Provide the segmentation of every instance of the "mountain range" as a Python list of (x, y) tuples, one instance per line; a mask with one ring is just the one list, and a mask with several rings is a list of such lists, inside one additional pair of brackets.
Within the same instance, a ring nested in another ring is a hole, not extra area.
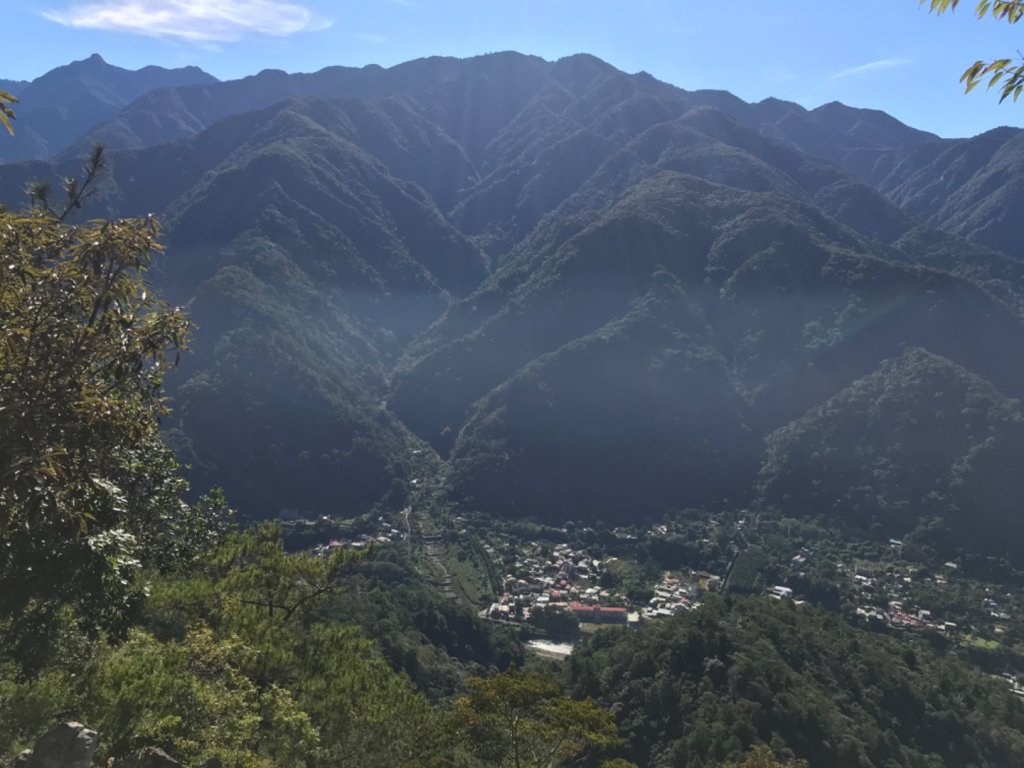
[(513, 52), (467, 59), (427, 58), (392, 67), (330, 68), (306, 75), (272, 71), (221, 83), (196, 69), (122, 71), (94, 57), (17, 85), (19, 141), (1, 149), (0, 200), (18, 206), (29, 180), (73, 175), (93, 141), (106, 144), (110, 164), (89, 215), (159, 215), (169, 251), (153, 280), (172, 301), (187, 305), (198, 326), (190, 353), (170, 382), (174, 410), (166, 431), (199, 487), (219, 483), (246, 515), (349, 514), (405, 502), (416, 483), (417, 452), (437, 452), (447, 498), (468, 508), (531, 518), (626, 520), (690, 507), (753, 506), (898, 537), (935, 518), (944, 522), (948, 545), (1002, 550), (1024, 531), (1016, 462), (1024, 435), (1024, 283), (1019, 206), (1024, 196), (1024, 134), (1005, 127), (968, 139), (942, 139), (879, 112), (831, 103), (812, 110), (773, 98), (752, 104), (720, 91), (687, 91), (581, 54), (552, 62)]
[(150, 66), (137, 70), (128, 70), (108, 64), (98, 54), (52, 70), (30, 82), (5, 80), (0, 83), (0, 89), (6, 90), (20, 100), (17, 112), (17, 129), (14, 136), (0, 147), (0, 162), (47, 158), (65, 149), (82, 134), (94, 126), (115, 118), (123, 108), (145, 94), (164, 88), (216, 82), (216, 78), (195, 67), (172, 69)]

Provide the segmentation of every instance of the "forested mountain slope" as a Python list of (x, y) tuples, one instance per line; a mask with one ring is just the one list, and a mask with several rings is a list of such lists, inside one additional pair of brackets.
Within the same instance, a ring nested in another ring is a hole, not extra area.
[[(872, 527), (900, 536), (923, 518), (944, 518), (959, 535), (987, 552), (1010, 548), (1022, 534), (1022, 518), (1014, 511), (1023, 490), (1020, 473), (1013, 470), (1024, 443), (1024, 420), (1018, 400), (1010, 400), (986, 382), (946, 359), (917, 349), (909, 349), (798, 419), (775, 431), (767, 438), (767, 453), (758, 488), (763, 501), (783, 508), (793, 506), (815, 511), (832, 522)], [(972, 516), (984, 510), (985, 526), (971, 526)]]
[[(425, 442), (451, 461), (446, 492), (457, 502), (520, 517), (612, 519), (700, 505), (771, 504), (793, 515), (822, 513), (814, 494), (773, 491), (777, 470), (798, 490), (823, 468), (789, 447), (785, 434), (818, 441), (824, 414), (841, 406), (849, 423), (869, 426), (865, 444), (880, 452), (894, 425), (870, 418), (877, 391), (903, 387), (911, 368), (936, 374), (896, 401), (950, 457), (929, 465), (935, 487), (959, 487), (965, 461), (979, 460), (974, 478), (998, 475), (1010, 464), (1019, 415), (1013, 400), (1024, 393), (1024, 265), (1004, 234), (1019, 200), (1013, 130), (952, 142), (909, 128), (882, 113), (830, 104), (815, 110), (771, 100), (749, 105), (721, 91), (688, 92), (582, 55), (554, 62), (505, 52), (469, 60), (424, 59), (390, 68), (331, 68), (305, 76), (266, 71), (250, 79), (150, 91), (75, 146), (103, 137), (116, 149), (91, 213), (117, 215), (157, 214), (166, 225), (169, 254), (160, 267), (159, 288), (189, 308), (199, 328), (174, 385), (169, 435), (202, 482), (219, 482), (248, 515), (347, 513), (404, 502), (410, 481), (409, 456)], [(936, 510), (907, 509), (903, 482), (880, 483), (875, 495), (857, 495), (869, 467), (831, 472), (825, 493), (858, 501), (829, 511), (856, 526), (884, 518), (894, 531)], [(985, 426), (967, 428), (944, 407), (912, 403), (968, 379), (987, 405)], [(69, 152), (55, 160), (0, 168), (0, 197), (13, 205), (31, 178), (72, 175), (79, 159)], [(1009, 504), (994, 501), (975, 510), (1009, 532), (1019, 525)], [(910, 449), (889, 454), (895, 479), (916, 471)], [(962, 504), (939, 508), (955, 528)]]
[(576, 696), (598, 696), (618, 710), (628, 758), (640, 765), (656, 768), (679, 765), (710, 768), (759, 741), (770, 744), (778, 755), (791, 751), (817, 766), (1019, 765), (1024, 758), (1020, 709), (1012, 693), (988, 677), (928, 650), (852, 629), (828, 614), (768, 600), (726, 600), (705, 604), (701, 610), (654, 625), (641, 632), (612, 630), (598, 635), (570, 660), (571, 687)]

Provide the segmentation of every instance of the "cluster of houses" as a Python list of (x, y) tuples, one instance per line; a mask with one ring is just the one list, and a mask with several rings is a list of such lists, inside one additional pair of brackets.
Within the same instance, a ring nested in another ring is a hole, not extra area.
[(558, 609), (571, 612), (581, 623), (624, 624), (639, 618), (627, 610), (624, 596), (615, 591), (598, 586), (604, 569), (602, 561), (565, 543), (556, 545), (547, 555), (541, 547), (534, 547), (532, 553), (519, 555), (504, 578), (502, 593), (485, 613), (492, 619), (516, 621), (528, 620), (532, 612), (538, 608)]
[(870, 624), (887, 626), (894, 629), (913, 630), (927, 629), (948, 632), (956, 632), (959, 628), (956, 623), (947, 621), (943, 622), (934, 621), (930, 611), (926, 609), (917, 609), (906, 606), (902, 600), (890, 600), (886, 608), (880, 608), (876, 606), (857, 606), (857, 615), (863, 618)]
[[(849, 569), (853, 602), (857, 605), (856, 613), (871, 625), (904, 630), (930, 629), (951, 632), (958, 629), (955, 623), (934, 621), (930, 610), (916, 605), (911, 590), (915, 579), (915, 573), (912, 569), (892, 568), (881, 571), (865, 564)], [(940, 575), (934, 578), (937, 584), (947, 583), (945, 577)], [(950, 568), (955, 568), (955, 564), (949, 564)]]
[(378, 546), (402, 540), (406, 535), (381, 517), (377, 520), (376, 530), (360, 533), (349, 538), (333, 538), (329, 542), (316, 545), (312, 550), (313, 554), (324, 557), (339, 549), (349, 549), (362, 550), (372, 546)]
[[(844, 569), (850, 576), (848, 595), (856, 606), (856, 614), (872, 626), (899, 629), (931, 629), (950, 632), (958, 630), (956, 623), (934, 621), (930, 611), (916, 606), (911, 595), (911, 587), (915, 578), (913, 569), (890, 568), (883, 570), (865, 565), (859, 566)], [(791, 600), (799, 605), (806, 601), (794, 599), (793, 589), (777, 584), (767, 589), (768, 597), (779, 600)], [(803, 569), (813, 556), (813, 552), (805, 548), (791, 558), (791, 567), (796, 575), (803, 576)], [(940, 574), (927, 579), (941, 585), (946, 583), (946, 577)], [(946, 570), (954, 570), (957, 566), (953, 563), (945, 563)], [(896, 548), (902, 543), (893, 539), (889, 544)]]
[[(851, 576), (851, 596), (857, 606), (856, 613), (871, 625), (902, 630), (936, 631), (949, 634), (978, 632), (977, 627), (961, 627), (955, 622), (935, 619), (930, 610), (920, 606), (914, 595), (914, 585), (944, 586), (958, 567), (955, 563), (950, 562), (943, 564), (943, 572), (923, 575), (910, 568), (890, 568), (882, 572), (863, 566), (853, 569)], [(992, 621), (991, 634), (997, 638), (1005, 633), (1005, 624), (1012, 618), (992, 597), (986, 597), (983, 602), (983, 609)]]
[[(929, 595), (958, 580), (959, 564), (950, 561), (933, 570), (903, 562), (875, 562), (860, 560), (854, 565), (840, 565), (839, 570), (846, 575), (840, 586), (844, 599), (854, 606), (856, 615), (871, 627), (882, 630), (927, 631), (942, 633), (948, 637), (959, 636), (961, 640), (977, 638), (999, 642), (1008, 631), (1013, 618), (1013, 596), (1009, 593), (997, 600), (992, 588), (987, 588), (979, 610), (965, 605), (961, 615), (970, 615), (970, 625), (962, 625), (933, 615), (933, 611), (926, 607)], [(790, 560), (788, 571), (790, 576), (805, 577), (814, 552), (803, 547)], [(765, 595), (776, 600), (790, 600), (798, 605), (803, 603), (789, 586), (776, 585), (765, 588)], [(890, 549), (900, 552), (904, 542), (893, 538), (889, 543)]]
[(723, 583), (719, 577), (705, 573), (695, 573), (685, 579), (667, 572), (654, 588), (652, 597), (645, 604), (633, 605), (625, 596), (613, 589), (602, 587), (602, 575), (615, 558), (600, 560), (581, 550), (574, 550), (569, 544), (559, 544), (548, 554), (542, 554), (540, 548), (517, 557), (504, 580), (502, 595), (483, 614), (495, 620), (526, 621), (537, 608), (549, 608), (571, 613), (580, 623), (625, 625), (667, 617), (699, 607), (702, 593), (718, 591)]
[(676, 575), (666, 572), (654, 589), (654, 596), (649, 599), (648, 604), (640, 611), (644, 619), (664, 618), (700, 607), (699, 597), (705, 592), (716, 592), (721, 590), (721, 578), (705, 573), (694, 573), (691, 578), (685, 581)]

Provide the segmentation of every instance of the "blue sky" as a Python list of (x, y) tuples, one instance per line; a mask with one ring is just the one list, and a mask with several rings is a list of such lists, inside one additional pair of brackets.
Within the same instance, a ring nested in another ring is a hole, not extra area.
[(308, 72), (330, 65), (392, 64), (427, 55), (467, 56), (502, 50), (517, 50), (550, 58), (587, 51), (630, 73), (642, 70), (685, 89), (722, 88), (754, 102), (771, 95), (813, 107), (833, 100), (887, 111), (907, 123), (946, 136), (972, 135), (1000, 125), (1024, 125), (1024, 103), (998, 105), (994, 92), (964, 95), (957, 79), (968, 64), (979, 58), (1011, 56), (1024, 47), (1024, 23), (1018, 28), (972, 17), (973, 0), (952, 15), (933, 17), (914, 0), (739, 0), (730, 3), (700, 0), (365, 0), (360, 2), (316, 0), (37, 0), (4, 4), (4, 77), (29, 80), (56, 66), (98, 52), (110, 63), (125, 67), (197, 65), (225, 80), (269, 68)]

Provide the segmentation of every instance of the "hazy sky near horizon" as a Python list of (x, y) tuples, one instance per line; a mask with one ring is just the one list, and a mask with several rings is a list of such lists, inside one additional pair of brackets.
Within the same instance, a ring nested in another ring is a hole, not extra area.
[(344, 0), (36, 0), (6, 4), (3, 13), (6, 51), (0, 77), (30, 80), (57, 66), (98, 52), (110, 63), (133, 69), (149, 64), (171, 67), (195, 64), (221, 79), (238, 78), (267, 68), (309, 72), (331, 65), (390, 65), (429, 55), (467, 56), (512, 49), (552, 59), (579, 52), (591, 53), (628, 72), (644, 71), (685, 89), (720, 88), (753, 102), (771, 96), (794, 101), (810, 108), (836, 100), (855, 106), (882, 109), (909, 124), (945, 136), (973, 135), (1000, 125), (1024, 126), (1024, 101), (999, 105), (996, 93), (978, 89), (966, 97), (958, 80), (964, 69), (977, 58), (1012, 57), (1024, 46), (1024, 29), (973, 17), (974, 0), (966, 0), (957, 12), (939, 17), (931, 15), (914, 0), (739, 0), (730, 4), (689, 0)]

